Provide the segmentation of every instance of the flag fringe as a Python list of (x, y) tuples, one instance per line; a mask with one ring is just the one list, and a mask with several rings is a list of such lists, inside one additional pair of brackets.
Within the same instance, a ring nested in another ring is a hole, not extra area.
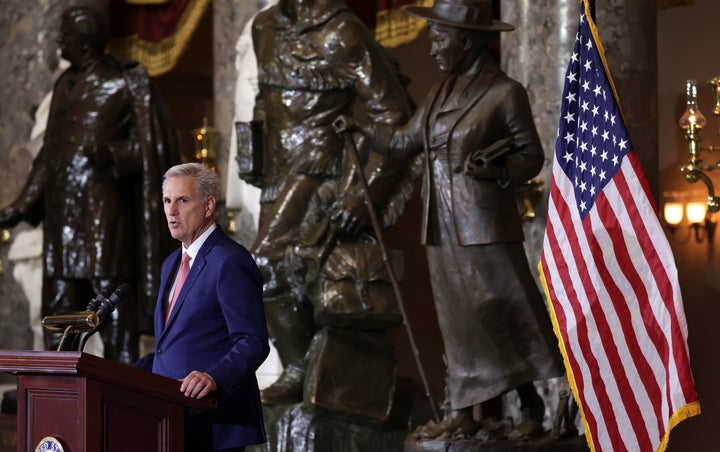
[(663, 452), (666, 450), (669, 443), (670, 432), (681, 422), (694, 416), (701, 414), (701, 410), (699, 401), (694, 401), (685, 405), (679, 409), (670, 417), (669, 424), (661, 443), (656, 452)]
[(568, 382), (580, 412), (584, 427), (585, 436), (590, 452), (595, 452), (595, 447), (591, 431), (587, 423), (583, 405), (582, 404), (573, 371), (570, 365), (567, 350), (561, 332), (547, 284), (543, 269), (542, 262), (538, 263), (539, 276), (546, 298), (549, 311), (554, 332), (556, 336), (566, 371)]

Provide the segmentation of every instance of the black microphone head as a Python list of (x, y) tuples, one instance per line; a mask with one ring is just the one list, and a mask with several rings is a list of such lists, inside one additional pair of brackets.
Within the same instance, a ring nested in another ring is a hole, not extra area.
[(122, 283), (112, 294), (109, 298), (110, 302), (113, 306), (116, 306), (129, 295), (131, 289), (130, 285), (126, 283)]
[(103, 322), (107, 320), (115, 309), (115, 308), (130, 292), (130, 287), (126, 282), (117, 287), (115, 290), (108, 298), (103, 301), (97, 311), (97, 315)]
[(103, 302), (107, 300), (107, 298), (112, 294), (112, 289), (108, 288), (104, 288), (98, 293), (94, 299), (91, 299), (86, 308), (87, 311), (97, 311)]

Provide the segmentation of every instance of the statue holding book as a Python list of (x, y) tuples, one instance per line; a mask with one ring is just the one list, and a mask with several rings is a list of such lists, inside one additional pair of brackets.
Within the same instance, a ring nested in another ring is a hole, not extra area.
[(430, 53), (447, 76), (435, 85), (407, 123), (401, 126), (373, 123), (344, 115), (335, 122), (337, 132), (357, 132), (369, 140), (370, 148), (390, 158), (404, 160), (419, 154), (424, 155), (426, 168), (422, 197), (423, 206), (422, 241), (426, 248), (434, 299), (444, 343), (448, 371), (446, 391), (450, 408), (443, 422), (430, 422), (416, 430), (417, 439), (430, 439), (454, 435), (487, 437), (489, 432), (481, 430), (482, 420), (473, 418), (473, 407), (509, 391), (517, 390), (523, 411), (523, 420), (509, 435), (514, 438), (530, 437), (543, 431), (544, 404), (532, 381), (564, 375), (563, 365), (551, 327), (550, 318), (529, 267), (523, 245), (523, 232), (515, 196), (515, 188), (538, 174), (544, 162), (544, 155), (535, 126), (527, 94), (523, 86), (502, 72), (489, 49), (500, 32), (513, 30), (513, 26), (493, 19), (492, 2), (483, 0), (436, 0), (432, 7), (408, 6), (407, 11), (429, 21)]

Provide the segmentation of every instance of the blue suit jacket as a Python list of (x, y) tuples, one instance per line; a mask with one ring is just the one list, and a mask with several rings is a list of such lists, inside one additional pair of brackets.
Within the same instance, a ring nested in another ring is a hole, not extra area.
[(229, 448), (260, 443), (266, 440), (262, 416), (262, 410), (255, 372), (270, 352), (262, 298), (262, 277), (252, 257), (246, 249), (223, 233), (219, 226), (207, 239), (197, 254), (168, 321), (165, 326), (165, 303), (180, 262), (181, 249), (176, 250), (164, 262), (161, 268), (161, 286), (154, 317), (155, 336), (157, 341), (154, 351), (136, 362), (135, 366), (175, 379), (181, 379), (195, 369), (211, 375), (218, 386), (218, 408), (187, 416), (186, 441), (194, 441), (208, 448)]

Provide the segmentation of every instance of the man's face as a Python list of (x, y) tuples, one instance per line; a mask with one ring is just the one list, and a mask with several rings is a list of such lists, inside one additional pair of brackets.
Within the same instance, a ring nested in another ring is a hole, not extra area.
[(70, 62), (74, 66), (80, 65), (84, 60), (86, 51), (88, 47), (85, 37), (78, 32), (75, 24), (72, 19), (63, 19), (60, 31), (59, 43), (62, 57)]
[(429, 28), (429, 33), (428, 35), (431, 40), (431, 45), (430, 54), (436, 61), (440, 70), (446, 73), (450, 73), (456, 71), (466, 57), (465, 52), (463, 52), (462, 45), (457, 38), (457, 29), (453, 27), (441, 24), (433, 23)]
[(163, 206), (171, 236), (180, 241), (187, 247), (211, 225), (214, 220), (215, 199), (211, 196), (206, 200), (201, 199), (197, 191), (196, 182), (192, 176), (170, 177), (165, 182), (163, 192)]

